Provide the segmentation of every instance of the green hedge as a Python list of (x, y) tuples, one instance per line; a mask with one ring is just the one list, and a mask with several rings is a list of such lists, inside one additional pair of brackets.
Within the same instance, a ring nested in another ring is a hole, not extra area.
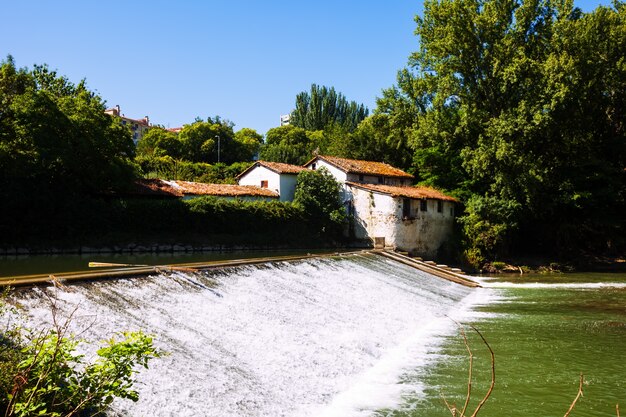
[(117, 245), (159, 243), (257, 245), (297, 244), (304, 246), (313, 246), (333, 238), (320, 233), (320, 227), (300, 208), (288, 202), (230, 200), (212, 197), (204, 197), (188, 200), (164, 200), (127, 198), (75, 197), (70, 199), (50, 201), (43, 205), (13, 207), (13, 213), (6, 213), (0, 225), (0, 247), (24, 246), (34, 248), (88, 246), (93, 247)]

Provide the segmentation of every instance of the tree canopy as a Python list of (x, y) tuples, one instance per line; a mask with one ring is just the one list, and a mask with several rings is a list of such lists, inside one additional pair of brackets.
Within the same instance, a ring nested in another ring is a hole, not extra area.
[(391, 117), (393, 129), (404, 134), (413, 152), (413, 170), (422, 182), (453, 191), (467, 201), (467, 214), (462, 220), (469, 244), (480, 255), (497, 256), (512, 247), (534, 248), (560, 253), (586, 249), (609, 250), (623, 234), (626, 193), (626, 132), (625, 128), (626, 80), (626, 6), (619, 0), (611, 7), (601, 6), (589, 14), (573, 7), (572, 1), (554, 2), (546, 0), (425, 0), (423, 17), (416, 17), (419, 49), (410, 56), (409, 67), (398, 72), (398, 86), (386, 90), (378, 103), (378, 112)]
[(99, 96), (88, 90), (85, 80), (75, 85), (46, 66), (36, 66), (31, 70), (16, 68), (13, 58), (9, 57), (0, 63), (0, 179), (4, 185), (3, 192), (8, 194), (34, 192), (39, 194), (52, 189), (66, 192), (79, 191), (91, 192), (105, 190), (125, 182), (132, 177), (134, 170), (131, 159), (134, 155), (134, 147), (129, 130), (104, 113), (104, 102)]
[(322, 130), (332, 124), (336, 124), (349, 131), (353, 131), (357, 126), (360, 121), (367, 117), (369, 110), (363, 104), (359, 104), (354, 101), (349, 102), (344, 95), (335, 91), (334, 87), (318, 86), (312, 83), (310, 92), (304, 91), (300, 93), (296, 96), (295, 110), (292, 112), (290, 123), (295, 126), (310, 131)]
[(262, 136), (253, 129), (244, 128), (235, 133), (233, 129), (234, 125), (218, 116), (205, 120), (198, 118), (192, 123), (184, 125), (180, 133), (175, 133), (160, 127), (152, 127), (137, 144), (138, 155), (159, 157), (166, 156), (192, 162), (216, 163), (220, 162), (230, 164), (241, 161), (250, 161), (258, 152), (263, 140)]

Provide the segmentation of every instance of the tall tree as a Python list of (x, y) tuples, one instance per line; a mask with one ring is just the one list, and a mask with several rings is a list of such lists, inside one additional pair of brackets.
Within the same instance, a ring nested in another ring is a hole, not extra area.
[(363, 104), (359, 104), (354, 101), (349, 102), (342, 93), (337, 93), (333, 87), (318, 86), (313, 83), (309, 92), (303, 91), (296, 96), (295, 109), (291, 116), (291, 124), (298, 127), (311, 131), (322, 130), (332, 124), (336, 124), (352, 132), (357, 126), (360, 121), (367, 117), (369, 110)]
[[(423, 17), (416, 17), (420, 48), (409, 58), (410, 67), (399, 72), (398, 87), (388, 90), (379, 102), (380, 109), (403, 126), (414, 152), (415, 170), (420, 180), (455, 191), (467, 200), (467, 215), (462, 219), (469, 242), (483, 254), (494, 256), (512, 245), (528, 247), (543, 244), (545, 249), (568, 251), (586, 248), (602, 250), (619, 238), (624, 226), (625, 182), (626, 133), (624, 129), (624, 98), (626, 71), (623, 61), (626, 51), (626, 7), (618, 0), (612, 8), (600, 7), (589, 14), (574, 8), (571, 1), (554, 2), (547, 0), (426, 0)], [(414, 117), (405, 117), (407, 108)]]

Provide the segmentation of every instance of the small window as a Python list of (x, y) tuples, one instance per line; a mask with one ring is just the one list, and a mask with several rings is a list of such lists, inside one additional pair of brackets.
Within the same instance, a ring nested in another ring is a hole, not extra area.
[(450, 216), (453, 217), (454, 217), (454, 207), (450, 207)]
[(379, 184), (383, 184), (384, 181), (383, 176), (378, 176), (378, 182)]
[(443, 202), (440, 200), (438, 200), (437, 203), (437, 211), (438, 213), (442, 213), (443, 211)]
[(420, 200), (420, 211), (425, 212), (427, 211), (427, 200)]
[(314, 170), (316, 170), (316, 163), (312, 163), (311, 165), (311, 169)]
[(261, 187), (264, 188), (268, 188), (268, 181), (266, 180), (262, 180), (261, 183)]
[(364, 181), (364, 176), (363, 174), (359, 174), (359, 181), (362, 182)]
[(411, 200), (407, 198), (404, 198), (403, 201), (403, 218), (405, 218), (406, 219), (411, 217)]

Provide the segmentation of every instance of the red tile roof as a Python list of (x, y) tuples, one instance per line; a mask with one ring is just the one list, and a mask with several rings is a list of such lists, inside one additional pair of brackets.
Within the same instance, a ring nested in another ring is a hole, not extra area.
[(380, 162), (349, 159), (330, 156), (323, 156), (319, 155), (308, 162), (304, 165), (308, 165), (318, 159), (325, 161), (330, 164), (347, 173), (392, 177), (397, 178), (414, 178), (412, 175), (405, 172), (388, 164)]
[(135, 181), (133, 188), (128, 194), (149, 197), (166, 197), (175, 198), (182, 197), (183, 193), (178, 190), (171, 185), (164, 181), (159, 179), (140, 179)]
[(278, 193), (264, 188), (253, 186), (247, 186), (227, 184), (212, 184), (183, 181), (164, 181), (179, 192), (185, 195), (209, 195), (216, 196), (239, 197), (249, 196), (252, 197), (260, 197), (277, 198), (279, 197)]
[(262, 166), (267, 168), (276, 173), (281, 174), (291, 174), (296, 175), (307, 168), (301, 166), (275, 162), (261, 161), (256, 161), (254, 164), (245, 170), (236, 177), (238, 179), (253, 169), (258, 166)]
[(456, 198), (447, 195), (433, 188), (421, 186), (395, 186), (346, 182), (349, 186), (377, 192), (389, 195), (393, 197), (399, 197), (417, 199), (433, 199), (446, 201), (459, 202)]

